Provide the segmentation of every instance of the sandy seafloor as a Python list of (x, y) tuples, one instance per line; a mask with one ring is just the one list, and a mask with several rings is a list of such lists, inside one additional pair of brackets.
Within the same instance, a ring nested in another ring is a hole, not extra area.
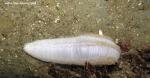
[[(133, 57), (122, 57), (119, 62), (115, 65), (111, 66), (101, 66), (96, 68), (97, 74), (96, 72), (97, 78), (150, 78), (150, 61), (146, 60), (146, 66), (142, 64), (140, 68), (140, 65), (134, 57), (134, 52), (136, 55), (136, 49), (140, 48), (144, 45), (150, 44), (150, 0), (0, 0), (0, 78), (87, 78), (83, 76), (84, 70), (82, 66), (59, 65), (51, 63), (49, 63), (49, 66), (45, 65), (46, 63), (33, 58), (25, 53), (22, 48), (23, 48), (24, 43), (30, 42), (35, 40), (49, 38), (56, 38), (69, 36), (73, 36), (87, 33), (91, 33), (98, 34), (99, 29), (101, 29), (105, 35), (109, 36), (115, 40), (127, 42), (130, 41), (131, 47), (129, 52), (133, 53)], [(150, 52), (150, 50), (148, 50), (148, 55)], [(22, 3), (28, 3), (26, 4), (20, 4)], [(146, 57), (149, 58), (149, 56)]]

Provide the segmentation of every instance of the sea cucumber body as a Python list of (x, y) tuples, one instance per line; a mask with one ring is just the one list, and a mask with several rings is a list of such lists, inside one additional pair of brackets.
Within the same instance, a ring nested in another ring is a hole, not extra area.
[(86, 61), (91, 63), (93, 65), (111, 64), (113, 64), (118, 61), (118, 60), (120, 56), (120, 49), (110, 38), (102, 36), (86, 35), (82, 35), (80, 36), (73, 37), (67, 38), (63, 38), (51, 39), (47, 39), (39, 40), (29, 43), (25, 44), (24, 48), (25, 52), (26, 52), (32, 56), (43, 61), (50, 62), (52, 62), (62, 64), (68, 64), (83, 65)]

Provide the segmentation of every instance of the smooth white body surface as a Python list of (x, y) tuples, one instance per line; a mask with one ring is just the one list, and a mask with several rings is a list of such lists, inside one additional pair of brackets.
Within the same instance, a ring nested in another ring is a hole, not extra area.
[(43, 61), (50, 62), (52, 62), (62, 64), (71, 64), (80, 65), (84, 65), (86, 61), (91, 63), (93, 65), (113, 64), (118, 61), (118, 60), (120, 56), (120, 48), (109, 38), (104, 36), (86, 35), (83, 35), (79, 36), (67, 38), (63, 38), (49, 39), (38, 40), (30, 43), (26, 43), (24, 47), (25, 52), (26, 52), (32, 56)]

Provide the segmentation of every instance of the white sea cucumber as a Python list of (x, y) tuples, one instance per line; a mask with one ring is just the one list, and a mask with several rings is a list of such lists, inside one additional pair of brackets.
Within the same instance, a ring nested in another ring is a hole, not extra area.
[(87, 62), (91, 63), (93, 65), (103, 65), (107, 64), (107, 65), (116, 63), (118, 60), (120, 56), (120, 47), (114, 43), (112, 39), (108, 37), (104, 36), (96, 35), (80, 35), (80, 36), (65, 38), (47, 39), (40, 40), (34, 41), (30, 43), (26, 43), (24, 47), (25, 52), (26, 52), (30, 55), (38, 59), (43, 61), (56, 63), (63, 64), (69, 64), (80, 65), (84, 65), (86, 61)]

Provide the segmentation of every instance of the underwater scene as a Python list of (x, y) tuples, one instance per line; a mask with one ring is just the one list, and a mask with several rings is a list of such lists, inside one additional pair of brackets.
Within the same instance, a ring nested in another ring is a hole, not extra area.
[(150, 0), (0, 0), (0, 78), (150, 78)]

